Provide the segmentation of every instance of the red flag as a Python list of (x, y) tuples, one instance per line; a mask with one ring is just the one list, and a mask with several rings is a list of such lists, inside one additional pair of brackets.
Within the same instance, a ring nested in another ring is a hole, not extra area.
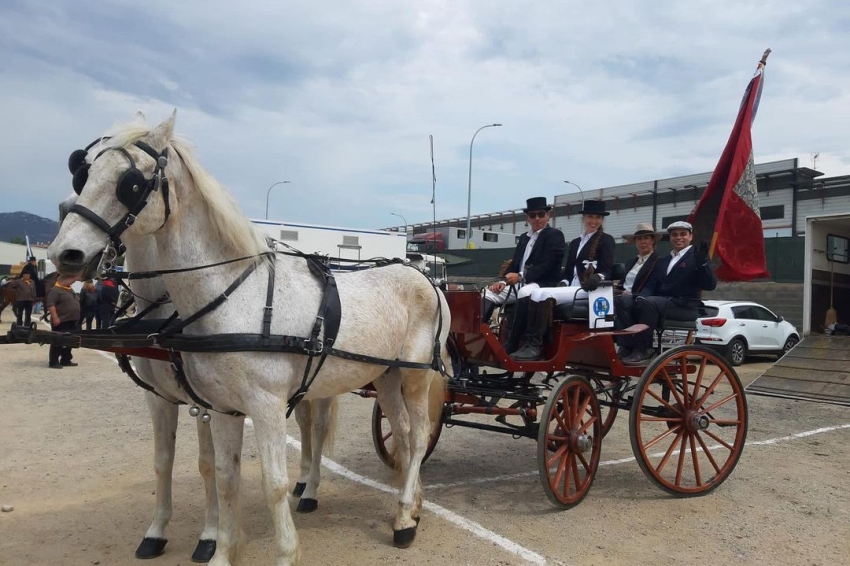
[(751, 127), (757, 111), (763, 82), (763, 71), (770, 48), (764, 54), (745, 92), (733, 130), (705, 191), (689, 218), (694, 227), (694, 242), (711, 241), (710, 254), (720, 262), (715, 273), (722, 281), (741, 281), (769, 277), (766, 266), (762, 225), (759, 210), (755, 170), (752, 147)]

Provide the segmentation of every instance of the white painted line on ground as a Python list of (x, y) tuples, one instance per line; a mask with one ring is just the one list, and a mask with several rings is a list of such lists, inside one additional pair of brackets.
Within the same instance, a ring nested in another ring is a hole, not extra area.
[[(470, 532), (476, 536), (494, 544), (532, 564), (543, 566), (547, 564), (546, 558), (476, 523), (432, 502), (424, 501), (423, 507), (441, 518)], [(324, 456), (322, 460), (323, 465), (332, 472), (349, 480), (386, 493), (397, 493), (398, 489), (384, 484), (361, 475)], [(287, 444), (300, 451), (302, 443), (287, 435)], [(246, 417), (245, 422), (246, 426), (254, 427), (251, 419)]]
[[(782, 442), (789, 441), (843, 429), (850, 429), (850, 423), (845, 424), (819, 428), (790, 435), (758, 441), (746, 441), (745, 446), (754, 446), (773, 445)], [(465, 481), (433, 484), (428, 485), (427, 489), (437, 489), (503, 481), (520, 478), (538, 475), (539, 472), (537, 470), (527, 472), (483, 478), (477, 478)], [(600, 462), (598, 466), (605, 466), (616, 465), (635, 461), (635, 456), (625, 458)], [(679, 454), (677, 449), (673, 454)]]

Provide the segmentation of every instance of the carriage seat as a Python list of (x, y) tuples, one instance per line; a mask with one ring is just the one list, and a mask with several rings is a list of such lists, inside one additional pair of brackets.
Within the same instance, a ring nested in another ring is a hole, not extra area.
[[(588, 320), (589, 316), (589, 309), (588, 298), (577, 299), (572, 305), (566, 304), (560, 304), (556, 306), (553, 312), (553, 319), (561, 321), (571, 321), (575, 320), (584, 321)], [(622, 281), (626, 275), (623, 263), (614, 263), (612, 270), (612, 276), (611, 281), (614, 282)]]

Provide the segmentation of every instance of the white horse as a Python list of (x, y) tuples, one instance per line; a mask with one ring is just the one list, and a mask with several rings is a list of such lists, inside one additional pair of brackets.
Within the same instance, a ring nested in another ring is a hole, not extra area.
[[(219, 305), (184, 329), (184, 336), (209, 337), (215, 335), (257, 333), (265, 314), (270, 269), (274, 271), (272, 334), (307, 338), (317, 321), (324, 285), (303, 258), (279, 254), (274, 261), (257, 259), (268, 247), (219, 184), (198, 164), (189, 145), (173, 136), (174, 115), (153, 129), (131, 125), (116, 129), (107, 144), (117, 150), (103, 152), (92, 164), (76, 211), (65, 220), (48, 253), (61, 272), (77, 273), (100, 258), (106, 244), (121, 235), (124, 239), (154, 237), (160, 269), (184, 270), (163, 277), (176, 308), (185, 319), (220, 300)], [(374, 382), (381, 405), (394, 429), (403, 481), (393, 528), (395, 545), (407, 547), (414, 539), (423, 501), (418, 469), (426, 450), (432, 420), (437, 419), (444, 400), (446, 379), (433, 368), (442, 367), (449, 360), (445, 345), (451, 318), (442, 294), (417, 270), (399, 264), (337, 276), (342, 315), (333, 349), (371, 357), (372, 363), (330, 355), (306, 393), (306, 400), (328, 398)], [(218, 412), (241, 412), (253, 418), (262, 466), (264, 489), (275, 525), (277, 566), (296, 564), (301, 553), (287, 501), (286, 440), (286, 404), (300, 390), (308, 361), (307, 353), (233, 352), (225, 349), (214, 352), (183, 352), (189, 386)], [(214, 442), (219, 503), (219, 524), (216, 554), (211, 563), (216, 566), (231, 564), (237, 559), (239, 543), (238, 483), (228, 481), (232, 463), (224, 460), (237, 440), (221, 428), (227, 419), (215, 414), (211, 421)], [(218, 265), (197, 271), (184, 271), (188, 266)], [(168, 180), (169, 192), (156, 178), (161, 173)], [(139, 190), (146, 205), (132, 200)], [(250, 263), (256, 270), (251, 274), (245, 266)]]
[[(175, 451), (179, 404), (193, 404), (192, 400), (178, 384), (171, 363), (137, 356), (133, 364), (137, 377), (155, 391), (145, 391), (145, 399), (150, 413), (154, 435), (154, 466), (157, 483), (155, 508), (152, 521), (135, 553), (137, 558), (148, 559), (162, 555), (168, 540), (164, 533), (172, 515), (172, 476)], [(298, 404), (295, 414), (301, 433), (301, 475), (293, 493), (300, 497), (297, 510), (301, 512), (311, 512), (318, 507), (317, 492), (320, 479), (322, 452), (329, 456), (333, 446), (338, 406), (337, 397)], [(199, 449), (198, 465), (205, 487), (205, 517), (204, 526), (191, 559), (195, 562), (209, 562), (215, 552), (218, 523), (218, 501), (216, 491), (214, 449), (209, 425), (197, 417)], [(138, 313), (151, 307), (144, 320), (166, 319), (176, 311), (167, 296), (167, 290), (161, 278), (130, 280), (129, 286), (135, 298)], [(125, 257), (125, 267), (132, 271), (153, 271), (157, 268), (155, 243), (152, 238), (131, 238), (126, 238), (130, 244)], [(222, 427), (228, 429), (228, 437), (235, 438), (244, 428), (244, 418), (223, 415), (224, 423)], [(73, 195), (59, 205), (61, 223), (77, 200), (77, 195)], [(241, 444), (229, 447), (237, 451), (227, 455), (226, 462), (240, 462)], [(239, 480), (238, 468), (227, 474), (234, 482)], [(94, 156), (101, 148), (96, 144), (91, 150)]]

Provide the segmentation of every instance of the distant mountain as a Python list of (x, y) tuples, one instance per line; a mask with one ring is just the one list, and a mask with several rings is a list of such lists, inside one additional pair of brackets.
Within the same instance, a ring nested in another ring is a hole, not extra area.
[(29, 236), (31, 244), (41, 243), (46, 244), (51, 242), (59, 232), (59, 222), (21, 211), (0, 214), (0, 241), (8, 242), (14, 238), (24, 239), (25, 234)]

